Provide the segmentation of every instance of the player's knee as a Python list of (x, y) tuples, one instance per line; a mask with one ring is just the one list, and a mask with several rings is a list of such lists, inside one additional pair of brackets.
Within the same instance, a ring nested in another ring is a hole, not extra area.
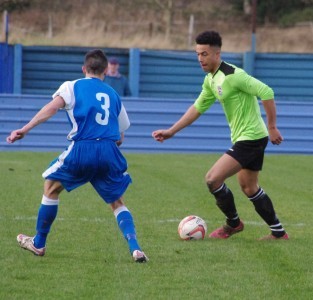
[(58, 199), (59, 195), (62, 191), (64, 189), (61, 183), (57, 181), (47, 180), (46, 180), (44, 184), (44, 195), (50, 199)]
[(256, 193), (258, 189), (258, 186), (256, 185), (249, 185), (241, 184), (240, 186), (243, 193), (248, 197)]
[(122, 198), (119, 198), (119, 199), (115, 201), (112, 203), (110, 203), (110, 205), (113, 211), (114, 211), (120, 207), (124, 206), (124, 203)]
[(210, 191), (211, 192), (215, 191), (223, 182), (219, 182), (218, 178), (216, 176), (215, 177), (213, 173), (209, 171), (206, 175), (205, 178), (206, 183)]

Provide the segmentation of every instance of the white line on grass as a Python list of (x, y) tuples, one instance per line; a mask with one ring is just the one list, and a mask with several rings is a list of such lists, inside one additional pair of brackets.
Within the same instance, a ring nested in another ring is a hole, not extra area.
[[(78, 222), (76, 221), (82, 222), (101, 223), (108, 222), (112, 221), (112, 218), (104, 219), (106, 218), (86, 218), (74, 219), (57, 217), (58, 222), (59, 221), (73, 221)], [(37, 216), (32, 216), (28, 217), (24, 216), (17, 216), (12, 219), (15, 221), (30, 221), (37, 220)], [(181, 220), (176, 218), (173, 219), (155, 220), (156, 223), (176, 223), (178, 224)], [(266, 224), (263, 222), (249, 221), (245, 220), (244, 223), (249, 225), (258, 226), (263, 226)], [(306, 226), (306, 224), (304, 223), (293, 223), (295, 224), (283, 222), (285, 226), (302, 227)], [(9, 219), (2, 216), (0, 216), (0, 220), (6, 220)], [(214, 223), (207, 220), (205, 220), (207, 224), (211, 224)]]
[[(178, 219), (168, 219), (166, 220), (157, 220), (157, 222), (162, 223), (178, 223), (182, 220)], [(248, 221), (245, 220), (244, 223), (250, 225), (258, 226), (262, 226), (266, 224), (264, 222)], [(284, 222), (284, 225), (292, 226), (297, 227), (301, 227), (306, 226), (305, 223), (287, 224), (289, 223)], [(207, 220), (204, 221), (208, 224), (211, 224), (214, 223)]]

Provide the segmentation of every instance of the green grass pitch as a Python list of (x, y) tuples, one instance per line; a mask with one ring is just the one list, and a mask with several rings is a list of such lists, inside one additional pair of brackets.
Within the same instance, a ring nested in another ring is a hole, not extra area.
[(267, 155), (259, 183), (273, 200), (277, 214), (291, 237), (289, 241), (257, 241), (259, 237), (268, 234), (269, 230), (254, 210), (253, 206), (241, 192), (234, 177), (226, 182), (234, 193), (239, 214), (246, 224), (245, 231), (226, 240), (180, 241), (176, 229), (180, 220), (190, 214), (200, 215), (207, 223), (209, 232), (222, 224), (224, 220), (206, 186), (204, 180), (205, 173), (219, 156), (211, 154), (206, 155), (178, 154), (126, 154), (133, 183), (125, 194), (125, 202), (133, 214), (140, 244), (150, 260), (147, 264), (135, 264), (132, 260), (125, 242), (119, 231), (112, 213), (91, 187), (87, 185), (70, 193), (62, 192), (58, 215), (48, 239), (46, 256), (37, 257), (19, 248), (15, 239), (18, 233), (34, 234), (37, 212), (42, 197), (43, 181), (41, 174), (57, 153), (0, 152), (0, 179), (1, 195), (0, 228), (1, 245), (0, 258), (0, 299), (197, 299), (273, 299), (277, 300), (296, 299), (312, 299), (313, 292), (313, 193), (312, 176), (313, 156), (279, 155)]

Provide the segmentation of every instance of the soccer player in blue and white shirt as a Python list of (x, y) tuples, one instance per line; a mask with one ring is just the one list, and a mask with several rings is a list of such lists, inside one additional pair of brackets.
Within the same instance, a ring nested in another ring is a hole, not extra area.
[(138, 244), (132, 215), (123, 202), (123, 195), (131, 181), (131, 177), (127, 172), (127, 161), (118, 148), (123, 139), (123, 132), (129, 127), (130, 123), (125, 109), (117, 93), (110, 86), (103, 82), (108, 62), (104, 53), (97, 49), (88, 52), (85, 56), (85, 60), (82, 70), (86, 77), (77, 80), (64, 82), (53, 96), (53, 100), (43, 107), (23, 128), (12, 131), (7, 138), (7, 143), (12, 143), (24, 137), (31, 129), (55, 115), (59, 109), (65, 109), (72, 129), (68, 135), (68, 139), (71, 143), (67, 149), (57, 158), (43, 174), (44, 180), (44, 192), (38, 214), (36, 230), (36, 234), (33, 238), (20, 233), (16, 238), (21, 247), (30, 251), (39, 256), (44, 256), (46, 249), (46, 240), (52, 224), (57, 215), (59, 200), (59, 195), (63, 189), (70, 191), (86, 183), (90, 182), (102, 199), (111, 206), (119, 227), (128, 244), (131, 255), (136, 262), (146, 262), (148, 259)]

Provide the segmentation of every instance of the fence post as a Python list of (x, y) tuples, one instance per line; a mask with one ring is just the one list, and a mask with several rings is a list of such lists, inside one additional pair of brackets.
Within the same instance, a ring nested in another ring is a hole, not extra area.
[(136, 48), (131, 48), (129, 52), (129, 79), (130, 87), (132, 94), (132, 96), (137, 97), (139, 97), (139, 91), (140, 71), (140, 49)]
[(3, 15), (3, 41), (7, 44), (8, 44), (9, 32), (9, 16), (7, 10), (4, 10)]
[(21, 94), (22, 92), (22, 45), (20, 44), (16, 44), (14, 47), (14, 75), (13, 81), (14, 79), (13, 86), (13, 93), (16, 94)]
[(254, 76), (254, 71), (255, 65), (254, 67), (255, 61), (255, 52), (253, 51), (247, 51), (249, 52), (245, 52), (243, 56), (243, 68), (249, 75)]
[(10, 45), (6, 43), (0, 43), (0, 93), (12, 93), (13, 87), (13, 47)]

